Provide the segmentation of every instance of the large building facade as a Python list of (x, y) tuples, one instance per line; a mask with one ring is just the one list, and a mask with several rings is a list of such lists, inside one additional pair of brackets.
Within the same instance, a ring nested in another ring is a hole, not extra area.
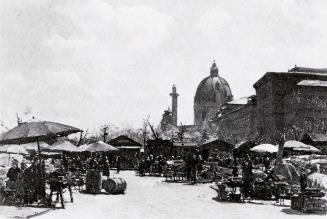
[(286, 72), (268, 72), (254, 84), (256, 95), (251, 97), (251, 101), (242, 104), (232, 111), (227, 111), (232, 102), (225, 104), (218, 112), (212, 121), (219, 135), (224, 138), (231, 139), (235, 143), (246, 140), (253, 140), (258, 142), (275, 143), (278, 138), (282, 136), (288, 139), (292, 139), (301, 140), (304, 135), (327, 135), (327, 69), (317, 69), (296, 67)]

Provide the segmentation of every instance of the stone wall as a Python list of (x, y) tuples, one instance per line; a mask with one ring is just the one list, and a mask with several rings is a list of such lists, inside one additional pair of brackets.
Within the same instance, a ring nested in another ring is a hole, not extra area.
[(246, 104), (248, 105), (243, 105), (232, 111), (227, 113), (220, 118), (215, 121), (217, 135), (226, 141), (231, 143), (236, 144), (242, 141), (250, 140), (254, 140), (256, 138), (257, 132), (256, 106), (251, 104)]
[[(281, 136), (281, 133), (292, 132), (292, 127), (296, 127), (296, 129), (303, 129), (304, 123), (317, 123), (314, 118), (316, 118), (322, 123), (320, 120), (327, 116), (326, 112), (327, 108), (323, 103), (327, 103), (327, 87), (321, 87), (297, 86), (298, 83), (303, 80), (327, 80), (327, 75), (318, 74), (290, 73), (268, 73), (253, 86), (256, 88), (257, 102), (258, 129), (262, 136), (262, 139), (266, 142), (275, 143), (277, 136)], [(304, 118), (307, 118), (308, 122), (303, 122)], [(312, 131), (316, 131), (313, 128)]]
[(312, 133), (327, 134), (327, 87), (319, 87), (297, 86), (291, 93), (285, 96), (285, 128), (290, 129), (293, 125), (297, 128), (299, 136), (294, 136), (297, 138), (301, 138), (304, 133)]

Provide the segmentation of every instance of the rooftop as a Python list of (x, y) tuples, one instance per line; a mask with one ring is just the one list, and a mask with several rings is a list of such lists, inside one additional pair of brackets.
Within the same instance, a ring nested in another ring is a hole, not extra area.
[(302, 79), (319, 80), (326, 80), (327, 74), (327, 68), (315, 68), (299, 67), (295, 66), (295, 67), (291, 69), (286, 72), (267, 72), (252, 86), (256, 89), (261, 86), (264, 82), (266, 82), (268, 78), (275, 77), (283, 77), (287, 79), (292, 78), (296, 78), (300, 80)]
[(303, 80), (298, 83), (297, 84), (297, 85), (302, 86), (310, 86), (323, 87), (327, 87), (327, 81), (315, 80)]
[(327, 68), (313, 68), (303, 67), (299, 67), (295, 65), (296, 66), (288, 71), (289, 72), (300, 72), (315, 73), (327, 73)]

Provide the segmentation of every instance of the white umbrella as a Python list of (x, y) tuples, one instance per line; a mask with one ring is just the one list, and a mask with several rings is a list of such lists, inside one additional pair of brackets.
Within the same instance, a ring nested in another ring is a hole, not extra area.
[(99, 141), (94, 143), (93, 143), (89, 145), (86, 149), (86, 151), (93, 152), (101, 152), (116, 151), (120, 151), (116, 148), (115, 147), (103, 142), (104, 141)]
[(260, 144), (262, 145), (258, 145), (250, 149), (250, 151), (252, 151), (260, 153), (277, 153), (278, 151), (278, 147), (274, 145), (270, 144)]
[(23, 147), (20, 145), (10, 145), (7, 149), (7, 153), (19, 154), (23, 154), (25, 155), (29, 154), (27, 150), (26, 151), (25, 147)]
[(320, 150), (312, 146), (308, 145), (307, 146), (306, 148), (293, 148), (294, 151), (298, 151), (309, 152), (320, 152)]
[(327, 159), (313, 159), (315, 160), (311, 160), (310, 163), (313, 164), (327, 164)]
[(2, 152), (12, 154), (21, 154), (25, 155), (29, 154), (27, 150), (26, 150), (24, 146), (20, 145), (13, 144), (11, 145), (6, 145), (0, 146), (0, 152)]
[(301, 142), (294, 140), (289, 140), (284, 143), (284, 148), (294, 148), (292, 149), (297, 148), (309, 148), (309, 145), (307, 145)]
[(7, 149), (10, 145), (0, 145), (0, 152), (6, 153)]
[(80, 146), (79, 145), (79, 149), (82, 151), (86, 151), (86, 149), (90, 146), (86, 144), (84, 144)]
[[(33, 142), (33, 143), (22, 144), (23, 147), (28, 151), (38, 151), (38, 147), (37, 143)], [(41, 150), (44, 149), (48, 148), (49, 146), (50, 145), (45, 142), (39, 142), (39, 147), (40, 145)]]
[(81, 152), (81, 149), (76, 146), (70, 142), (68, 141), (59, 141), (57, 142), (56, 142), (50, 146), (49, 151), (56, 151), (65, 152), (63, 151), (68, 152)]

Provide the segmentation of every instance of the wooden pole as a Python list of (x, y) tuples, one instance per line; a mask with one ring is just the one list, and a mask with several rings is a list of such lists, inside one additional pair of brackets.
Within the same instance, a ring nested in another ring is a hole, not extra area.
[(41, 152), (39, 140), (37, 137), (37, 144), (38, 154), (38, 158), (40, 165), (41, 163)]
[(283, 155), (284, 148), (285, 138), (285, 134), (282, 134), (282, 135), (278, 142), (278, 150), (276, 160), (275, 167), (275, 171), (277, 174), (279, 170), (282, 163)]

